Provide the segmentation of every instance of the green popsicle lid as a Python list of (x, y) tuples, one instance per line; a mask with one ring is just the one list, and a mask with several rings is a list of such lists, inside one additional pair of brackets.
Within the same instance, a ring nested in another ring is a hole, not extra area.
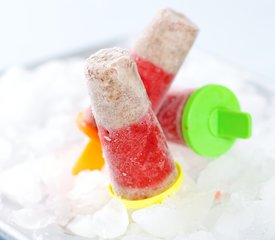
[(251, 115), (247, 113), (241, 112), (239, 103), (237, 98), (231, 90), (221, 85), (207, 85), (193, 92), (186, 104), (182, 116), (182, 133), (186, 143), (193, 151), (200, 155), (208, 157), (217, 157), (221, 155), (231, 148), (237, 138), (248, 138), (251, 136), (252, 128), (252, 124)]

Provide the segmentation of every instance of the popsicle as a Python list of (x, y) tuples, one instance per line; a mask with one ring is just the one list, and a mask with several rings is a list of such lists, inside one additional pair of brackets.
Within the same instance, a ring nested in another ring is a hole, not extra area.
[(252, 127), (252, 123), (250, 114), (241, 112), (239, 101), (233, 92), (229, 89), (220, 85), (207, 85), (196, 90), (172, 91), (168, 94), (157, 115), (159, 121), (166, 136), (167, 140), (177, 143), (186, 145), (199, 155), (210, 157), (217, 157), (223, 154), (231, 148), (237, 138), (245, 139), (251, 137)]
[(139, 73), (145, 87), (153, 109), (157, 113), (170, 86), (174, 78), (191, 48), (195, 40), (198, 33), (198, 27), (182, 14), (170, 9), (164, 9), (159, 11), (158, 11), (153, 20), (142, 33), (131, 49), (131, 54), (137, 65)]
[(120, 48), (112, 48), (98, 51), (87, 60), (86, 71), (86, 75), (91, 103), (99, 135), (106, 161), (109, 167), (113, 193), (120, 198), (131, 201), (150, 198), (162, 193), (169, 189), (178, 179), (178, 169), (172, 159), (162, 130), (152, 109), (147, 95), (138, 73), (136, 64), (132, 59), (128, 51)]
[[(198, 33), (198, 28), (186, 17), (182, 14), (169, 9), (164, 9), (159, 11), (158, 11), (151, 23), (148, 26), (142, 33), (131, 49), (131, 57), (135, 60), (140, 75), (155, 113), (157, 112), (176, 74), (190, 50), (195, 40)], [(82, 170), (89, 169), (93, 169), (95, 165), (100, 169), (103, 164), (103, 159), (100, 159), (100, 163), (93, 163), (98, 157), (93, 157), (92, 152), (99, 153), (98, 145), (93, 145), (89, 143), (78, 160), (74, 168), (78, 171), (72, 171), (76, 174)], [(96, 128), (91, 108), (87, 108), (85, 114), (79, 114), (84, 118), (81, 122), (87, 122), (87, 126), (94, 132)], [(89, 149), (92, 145), (95, 149)]]

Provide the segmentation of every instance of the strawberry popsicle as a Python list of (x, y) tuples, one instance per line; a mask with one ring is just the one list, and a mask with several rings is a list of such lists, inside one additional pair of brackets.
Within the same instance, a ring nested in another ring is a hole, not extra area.
[(98, 128), (99, 135), (106, 161), (109, 167), (112, 185), (115, 194), (121, 198), (134, 200), (148, 198), (156, 195), (166, 190), (174, 182), (177, 177), (177, 169), (168, 149), (165, 137), (155, 116), (152, 109), (145, 90), (138, 73), (137, 68), (128, 51), (120, 48), (113, 48), (111, 49), (104, 49), (91, 56), (87, 61), (86, 76), (88, 80), (88, 88), (95, 120)]
[(251, 116), (247, 113), (241, 112), (239, 103), (237, 98), (232, 91), (225, 87), (218, 85), (207, 85), (195, 90), (172, 91), (168, 94), (157, 115), (159, 121), (166, 136), (167, 140), (177, 143), (186, 145), (199, 155), (210, 157), (217, 157), (223, 154), (231, 148), (237, 138), (249, 138), (251, 134)]
[(131, 49), (131, 54), (137, 65), (139, 73), (151, 102), (153, 110), (157, 113), (172, 82), (193, 44), (198, 33), (198, 28), (186, 17), (182, 14), (169, 9), (163, 9), (158, 12), (152, 21), (142, 33)]

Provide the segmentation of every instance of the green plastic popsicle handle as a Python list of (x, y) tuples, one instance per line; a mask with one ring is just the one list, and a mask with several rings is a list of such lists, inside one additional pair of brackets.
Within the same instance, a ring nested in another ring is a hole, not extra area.
[(233, 111), (225, 109), (219, 109), (210, 117), (214, 117), (214, 121), (209, 121), (213, 124), (217, 125), (217, 131), (218, 129), (217, 135), (221, 137), (236, 138), (248, 139), (251, 135), (251, 118), (250, 114), (242, 112)]
[(252, 126), (251, 116), (247, 113), (241, 112), (239, 101), (233, 92), (229, 89), (220, 85), (207, 85), (200, 88), (193, 92), (186, 103), (182, 115), (182, 135), (187, 145), (195, 152), (200, 155), (208, 157), (219, 157), (231, 148), (237, 138), (248, 138), (251, 136)]

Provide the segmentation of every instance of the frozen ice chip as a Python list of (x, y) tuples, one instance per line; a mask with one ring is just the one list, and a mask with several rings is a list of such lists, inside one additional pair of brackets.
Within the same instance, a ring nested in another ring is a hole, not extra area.
[(212, 192), (191, 192), (189, 193), (181, 194), (177, 194), (169, 198), (162, 204), (156, 205), (133, 212), (132, 217), (133, 221), (140, 225), (143, 230), (155, 236), (162, 237), (166, 237), (170, 238), (175, 236), (180, 233), (184, 233), (186, 231), (191, 231), (197, 228), (197, 226), (203, 225), (203, 222), (212, 205), (214, 197)]
[(184, 181), (184, 183), (181, 187), (177, 194), (173, 195), (165, 201), (168, 202), (173, 201), (174, 198), (179, 198), (177, 197), (181, 198), (184, 197), (185, 199), (185, 194), (189, 192), (193, 192), (196, 191), (197, 187), (197, 185), (194, 179), (193, 179), (187, 175), (186, 174)]
[(128, 227), (126, 233), (125, 232), (124, 237), (121, 238), (121, 240), (161, 240), (161, 239), (146, 232), (136, 223), (131, 221), (131, 222)]
[(67, 140), (63, 133), (61, 129), (47, 128), (43, 128), (35, 131), (30, 135), (26, 137), (26, 144), (31, 147), (34, 151), (41, 154), (42, 153), (47, 153), (54, 150), (58, 149), (58, 147), (64, 146)]
[(28, 208), (24, 208), (19, 210), (13, 211), (12, 215), (12, 219), (14, 223), (21, 227), (28, 229), (36, 229), (43, 228), (50, 224), (54, 222), (54, 216), (48, 211), (44, 208), (40, 206), (35, 206), (37, 207)]
[(47, 208), (48, 209), (52, 211), (55, 216), (55, 222), (61, 226), (65, 226), (72, 218), (73, 217), (72, 208), (71, 204), (66, 195), (53, 193), (55, 194), (53, 194), (49, 195), (47, 199), (45, 204)]
[(108, 181), (104, 175), (99, 171), (95, 170), (93, 171), (83, 171), (76, 176), (74, 184), (72, 189), (69, 193), (69, 198), (72, 202), (73, 210), (76, 214), (85, 214), (92, 213), (106, 204), (110, 200), (110, 196), (108, 190)]
[(93, 216), (93, 221), (92, 228), (93, 228), (96, 235), (103, 238), (114, 238), (122, 235), (126, 232), (129, 222), (127, 210), (125, 206), (119, 201), (113, 198), (110, 202), (101, 209), (96, 212)]
[[(51, 194), (65, 194), (72, 188), (73, 178), (71, 171), (70, 164), (68, 164), (68, 160), (66, 156), (57, 156), (49, 154), (44, 156), (39, 159), (36, 160), (40, 162), (39, 163), (37, 167), (42, 180), (47, 189), (47, 192)], [(67, 153), (71, 150), (67, 149)]]
[(92, 238), (96, 237), (92, 225), (93, 227), (93, 216), (89, 215), (78, 215), (80, 216), (76, 216), (67, 226), (67, 229), (71, 231), (72, 233), (83, 237)]
[[(69, 142), (77, 138), (79, 132), (78, 130), (72, 122), (75, 121), (75, 116), (72, 114), (60, 114), (48, 120), (46, 128), (50, 130), (50, 129), (55, 131), (59, 133), (63, 138), (62, 140), (61, 138), (58, 145), (62, 146), (62, 143), (64, 146), (64, 143)], [(64, 140), (65, 138), (65, 142)]]
[(236, 192), (240, 193), (245, 197), (250, 199), (254, 199), (258, 193), (260, 185), (262, 181), (263, 175), (264, 175), (260, 169), (262, 167), (258, 166), (247, 166), (247, 169), (240, 176), (236, 181), (232, 182), (232, 184), (230, 188), (230, 192)]
[(173, 240), (216, 240), (216, 239), (212, 233), (205, 231), (197, 231), (199, 232), (195, 232), (187, 236), (188, 237), (180, 236), (177, 237)]
[(206, 167), (208, 163), (207, 159), (198, 155), (191, 150), (178, 144), (170, 143), (169, 142), (169, 147), (172, 153), (173, 158), (177, 160), (181, 165), (185, 172), (189, 176), (193, 178), (197, 178), (201, 170)]
[(207, 166), (201, 173), (198, 179), (198, 186), (203, 189), (215, 189), (219, 188), (224, 191), (227, 191), (231, 185), (233, 183), (236, 181), (242, 172), (242, 171), (246, 169), (246, 166), (237, 159), (228, 155), (227, 155), (220, 158), (210, 162)]
[(259, 89), (258, 86), (250, 84), (246, 84), (239, 94), (242, 105), (246, 111), (251, 113), (253, 117), (253, 121), (254, 123), (258, 123), (265, 115), (265, 111), (268, 106), (270, 106), (270, 102), (267, 101), (267, 98), (262, 97)]
[(274, 221), (268, 221), (268, 224), (265, 220), (265, 222), (260, 222), (260, 224), (255, 223), (248, 229), (242, 232), (241, 232), (239, 239), (256, 240), (273, 240), (275, 235), (275, 231), (274, 227), (275, 223)]
[(161, 240), (161, 239), (148, 234), (149, 235), (140, 234), (136, 234), (134, 235), (129, 235), (125, 236), (122, 238), (120, 239), (123, 240)]
[(41, 201), (45, 195), (45, 190), (43, 185), (38, 175), (31, 169), (33, 165), (25, 163), (23, 164), (17, 165), (4, 171), (0, 173), (0, 191), (4, 195), (11, 200), (20, 204), (23, 206), (30, 205)]
[(37, 240), (78, 240), (83, 239), (78, 236), (72, 235), (72, 234), (65, 231), (64, 230), (64, 229), (55, 224), (53, 224), (46, 227), (46, 228), (35, 230), (32, 235), (32, 238), (30, 239)]
[(260, 191), (260, 192), (259, 196), (261, 200), (259, 204), (260, 204), (261, 210), (259, 214), (256, 216), (260, 217), (261, 216), (266, 221), (275, 222), (275, 210), (274, 206), (275, 198), (274, 188), (275, 184), (275, 176), (273, 176), (273, 177), (264, 183)]
[(163, 204), (157, 204), (159, 205), (154, 205), (143, 209), (137, 210), (133, 212), (132, 217), (133, 221), (140, 225), (143, 230), (155, 236), (162, 237), (172, 237), (183, 230), (183, 223), (181, 219), (181, 215), (179, 213), (176, 208), (171, 208)]
[(272, 177), (272, 178), (264, 183), (262, 189), (261, 187), (260, 195), (261, 199), (267, 202), (271, 202), (274, 203), (275, 201), (275, 193), (274, 189), (275, 183), (275, 176)]
[(9, 140), (2, 137), (0, 137), (0, 168), (1, 170), (1, 166), (10, 158), (12, 151), (12, 146)]
[(209, 211), (205, 219), (204, 218), (203, 226), (207, 228), (208, 229), (213, 229), (213, 227), (216, 223), (221, 215), (225, 207), (224, 204), (218, 204), (214, 206), (209, 210)]
[[(0, 191), (3, 196), (0, 212), (1, 217), (8, 219), (11, 213), (7, 207), (7, 198), (24, 205), (23, 209), (13, 212), (14, 222), (24, 228), (43, 228), (35, 230), (31, 237), (35, 240), (84, 239), (73, 234), (90, 236), (99, 235), (92, 239), (101, 239), (104, 233), (112, 233), (110, 237), (115, 236), (114, 232), (126, 225), (125, 221), (121, 226), (120, 213), (126, 218), (125, 209), (121, 211), (105, 206), (110, 198), (99, 189), (106, 189), (109, 183), (102, 185), (101, 173), (86, 173), (78, 178), (71, 177), (71, 160), (79, 155), (71, 152), (72, 143), (80, 144), (81, 133), (75, 129), (76, 134), (71, 130), (74, 126), (70, 123), (78, 110), (86, 106), (83, 96), (85, 89), (85, 81), (79, 81), (83, 74), (83, 59), (72, 62), (62, 62), (41, 67), (36, 73), (13, 69), (0, 78), (0, 107), (1, 111), (0, 142), (0, 167), (15, 163), (20, 165), (7, 170), (3, 168), (0, 173)], [(176, 237), (165, 237), (166, 240), (213, 240), (214, 233), (216, 240), (238, 239), (259, 240), (269, 240), (275, 237), (275, 194), (274, 190), (275, 180), (274, 176), (275, 168), (274, 127), (275, 119), (267, 119), (274, 114), (275, 98), (271, 95), (268, 102), (257, 87), (250, 87), (238, 80), (247, 77), (204, 54), (193, 52), (179, 75), (177, 80), (193, 86), (199, 86), (209, 80), (231, 86), (239, 96), (245, 111), (252, 112), (255, 131), (253, 131), (254, 138), (248, 141), (240, 142), (222, 158), (212, 161), (206, 166), (207, 161), (176, 145), (172, 149), (173, 158), (179, 161), (191, 179), (186, 178), (185, 183), (180, 191), (155, 209), (156, 216), (148, 209), (143, 209), (133, 212), (137, 222), (131, 224), (123, 235), (116, 238), (126, 240), (154, 240), (160, 239), (144, 230), (164, 235), (167, 230), (172, 234), (177, 228), (174, 224), (181, 224), (181, 234)], [(214, 200), (214, 207), (210, 208), (216, 191), (222, 191), (221, 201)], [(242, 198), (233, 200), (229, 199), (231, 192), (238, 192)], [(256, 206), (251, 207), (242, 197), (246, 198), (248, 194)], [(32, 164), (22, 164), (23, 160), (30, 159), (36, 155), (40, 157), (32, 159)], [(37, 209), (36, 202), (44, 206), (49, 210)], [(59, 226), (65, 226), (72, 219), (69, 225), (70, 231)], [(54, 222), (47, 226), (49, 220), (54, 214)], [(192, 180), (197, 178), (201, 171), (197, 186)], [(43, 202), (45, 195), (44, 184), (49, 195)], [(171, 221), (164, 225), (163, 217)], [(34, 171), (40, 165), (41, 172)], [(49, 153), (59, 157), (48, 157)], [(72, 203), (75, 212), (71, 212)], [(179, 217), (174, 219), (174, 212)], [(214, 191), (208, 195), (207, 190)], [(96, 216), (96, 221), (93, 215), (97, 210)], [(25, 144), (19, 148), (20, 142)], [(257, 193), (257, 183), (260, 189)], [(81, 213), (74, 218), (75, 213)], [(94, 233), (95, 228), (98, 233)]]
[[(209, 211), (212, 206), (214, 198), (214, 195), (212, 191), (206, 192), (200, 191), (202, 192), (196, 191), (198, 192), (188, 192), (180, 198), (176, 199), (171, 198), (166, 200), (165, 202), (170, 208), (174, 208), (178, 215), (179, 215), (181, 226), (182, 231), (188, 232), (196, 230), (198, 226), (202, 225)], [(172, 220), (176, 222), (176, 219)]]
[(247, 203), (243, 201), (239, 195), (237, 195), (233, 194), (230, 200), (226, 205), (213, 230), (218, 239), (231, 240), (239, 239), (239, 235), (241, 231), (243, 231), (251, 226), (252, 223), (254, 218), (254, 215), (250, 208), (249, 209), (246, 205)]

